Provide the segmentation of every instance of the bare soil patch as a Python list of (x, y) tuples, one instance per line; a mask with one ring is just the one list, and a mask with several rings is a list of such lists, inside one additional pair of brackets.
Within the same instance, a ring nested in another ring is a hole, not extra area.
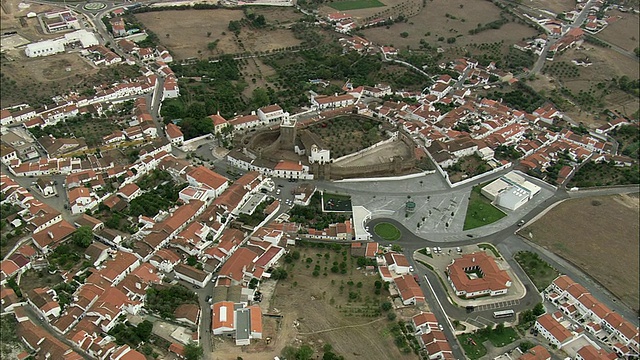
[(29, 58), (22, 52), (15, 51), (1, 60), (3, 78), (2, 83), (2, 96), (0, 103), (2, 107), (22, 103), (26, 100), (33, 101), (50, 102), (50, 97), (64, 93), (71, 89), (79, 88), (89, 76), (96, 74), (99, 70), (93, 67), (77, 54), (57, 54), (52, 56), (39, 58)]
[[(183, 59), (197, 57), (205, 57), (215, 55), (241, 53), (247, 51), (253, 52), (268, 51), (280, 48), (299, 45), (300, 41), (296, 39), (291, 31), (273, 26), (257, 30), (243, 27), (238, 37), (228, 30), (229, 21), (238, 21), (244, 18), (244, 13), (240, 10), (214, 9), (216, 10), (194, 10), (153, 12), (136, 14), (137, 19), (149, 29), (157, 35), (161, 43), (168, 48), (177, 59)], [(279, 14), (275, 11), (265, 16), (271, 26), (271, 21), (281, 23), (295, 19), (289, 10), (282, 12), (282, 19), (278, 20)], [(217, 48), (212, 51), (208, 50), (207, 45), (218, 40)], [(174, 21), (177, 19), (189, 19), (189, 21)]]
[(570, 261), (598, 281), (630, 307), (637, 311), (639, 307), (639, 295), (638, 291), (640, 284), (638, 273), (640, 269), (639, 258), (640, 254), (639, 247), (640, 236), (638, 199), (637, 194), (632, 196), (626, 195), (619, 195), (568, 200), (552, 209), (542, 218), (523, 230), (520, 234)]
[[(284, 314), (290, 314), (299, 324), (288, 341), (297, 346), (301, 343), (309, 343), (318, 348), (324, 343), (332, 344), (334, 352), (350, 359), (412, 359), (416, 356), (412, 354), (405, 355), (398, 350), (388, 329), (395, 321), (389, 322), (384, 315), (379, 313), (379, 303), (388, 301), (389, 292), (383, 289), (379, 295), (374, 294), (374, 282), (380, 279), (376, 272), (368, 272), (356, 269), (355, 260), (348, 255), (346, 248), (342, 248), (339, 252), (327, 249), (307, 248), (299, 248), (301, 255), (300, 260), (294, 263), (286, 280), (280, 280), (271, 303), (273, 309), (277, 309)], [(346, 274), (335, 274), (330, 271), (333, 263), (348, 263)], [(411, 308), (411, 312), (399, 314), (399, 319), (413, 315), (419, 310)], [(312, 274), (317, 265), (320, 269), (318, 277)], [(313, 259), (307, 264), (307, 258)], [(290, 326), (285, 322), (282, 326)]]
[(613, 10), (608, 14), (613, 17), (618, 17), (618, 19), (612, 23), (611, 23), (603, 30), (597, 34), (597, 37), (616, 45), (628, 51), (632, 51), (638, 46), (638, 42), (640, 38), (640, 16), (632, 13), (622, 13), (617, 10)]
[[(435, 0), (428, 3), (418, 15), (409, 18), (407, 22), (395, 24), (389, 28), (371, 28), (363, 31), (366, 38), (378, 44), (391, 45), (402, 50), (408, 47), (418, 48), (422, 39), (431, 45), (441, 47), (446, 49), (471, 44), (490, 43), (504, 41), (508, 46), (520, 40), (537, 34), (536, 30), (517, 22), (510, 22), (503, 25), (501, 29), (487, 30), (471, 36), (468, 31), (476, 28), (479, 24), (486, 24), (500, 19), (501, 9), (487, 1), (467, 1), (457, 0), (451, 1)], [(447, 43), (447, 38), (455, 38), (455, 43)], [(405, 32), (410, 35), (403, 39), (400, 34)]]

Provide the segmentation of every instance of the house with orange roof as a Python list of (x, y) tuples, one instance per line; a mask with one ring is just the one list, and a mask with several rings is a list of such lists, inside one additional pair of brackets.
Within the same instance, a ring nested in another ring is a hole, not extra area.
[(275, 104), (267, 106), (258, 109), (257, 114), (258, 118), (265, 124), (278, 123), (283, 120), (287, 120), (289, 117), (289, 113), (284, 111), (279, 105)]
[(143, 303), (138, 301), (132, 301), (119, 289), (115, 287), (107, 287), (105, 291), (87, 312), (87, 316), (91, 316), (96, 317), (94, 324), (100, 327), (102, 331), (107, 332), (113, 328), (118, 322), (121, 315), (125, 315), (127, 313), (134, 315), (138, 314), (142, 307)]
[(425, 349), (429, 355), (429, 359), (453, 359), (452, 352), (451, 348), (444, 335), (441, 330), (436, 330), (426, 334), (421, 335), (418, 339), (419, 343), (424, 346)]
[(506, 293), (512, 282), (507, 272), (499, 268), (494, 259), (484, 252), (477, 252), (469, 254), (465, 254), (458, 258), (452, 260), (451, 264), (447, 266), (447, 277), (453, 289), (459, 297), (470, 298), (486, 295), (495, 296), (501, 295)]
[(48, 288), (35, 288), (27, 293), (27, 303), (38, 313), (43, 317), (50, 320), (50, 317), (56, 318), (60, 316), (61, 308), (57, 300), (57, 294), (55, 290)]
[(155, 252), (155, 254), (149, 259), (149, 263), (164, 273), (168, 273), (172, 271), (174, 266), (181, 262), (181, 257), (177, 254), (175, 250), (164, 248)]
[(273, 169), (272, 175), (276, 177), (283, 178), (305, 179), (308, 178), (309, 171), (309, 167), (298, 162), (287, 160), (282, 160), (277, 163)]
[(16, 328), (17, 337), (32, 351), (36, 354), (32, 355), (38, 359), (50, 359), (73, 360), (81, 360), (84, 358), (67, 345), (42, 328), (35, 325), (32, 321), (28, 320), (19, 322)]
[(378, 266), (378, 271), (381, 278), (384, 282), (389, 282), (393, 281), (393, 276), (391, 272), (387, 266)]
[(184, 136), (181, 130), (178, 126), (173, 123), (166, 124), (165, 131), (168, 140), (174, 145), (179, 146), (184, 142)]
[(177, 355), (179, 357), (177, 358), (184, 359), (185, 357), (184, 351), (184, 347), (182, 344), (176, 343), (172, 343), (169, 348), (168, 351)]
[(551, 356), (547, 349), (540, 345), (537, 345), (527, 351), (521, 356), (517, 359), (520, 360), (550, 360)]
[(10, 278), (15, 275), (20, 271), (20, 267), (13, 261), (9, 259), (1, 261), (0, 264), (0, 284), (6, 284), (6, 283), (9, 279)]
[(52, 250), (65, 240), (70, 237), (73, 232), (75, 232), (76, 228), (65, 220), (63, 220), (48, 227), (37, 233), (33, 233), (31, 236), (35, 245), (42, 253), (46, 254)]
[(202, 288), (212, 279), (213, 274), (209, 272), (205, 272), (194, 267), (184, 264), (179, 264), (174, 267), (175, 278), (183, 280), (191, 284), (198, 286)]
[(539, 331), (539, 333), (553, 345), (554, 345), (558, 348), (561, 348), (573, 339), (573, 334), (568, 330), (561, 324), (556, 320), (555, 320), (551, 314), (546, 314), (539, 317), (536, 321), (535, 325), (535, 329)]
[(190, 185), (202, 189), (207, 192), (206, 198), (208, 202), (219, 196), (229, 187), (228, 179), (203, 166), (200, 166), (190, 171), (186, 174), (186, 178)]
[(200, 312), (201, 314), (200, 307), (196, 304), (180, 304), (174, 312), (174, 317), (176, 321), (190, 325), (195, 327), (199, 324), (200, 318)]
[(254, 269), (254, 261), (256, 261), (258, 257), (256, 253), (244, 247), (235, 251), (223, 265), (218, 274), (218, 282), (225, 278), (230, 279), (233, 285), (242, 285), (245, 281), (245, 276), (251, 276)]
[(227, 335), (232, 336), (235, 340), (236, 345), (249, 345), (251, 339), (262, 339), (262, 313), (259, 306), (255, 306), (246, 307), (242, 304), (238, 304), (228, 301), (221, 301), (212, 305), (212, 333), (215, 335)]
[(77, 187), (68, 191), (67, 195), (69, 202), (70, 207), (72, 214), (78, 214), (83, 213), (87, 210), (90, 210), (94, 208), (98, 205), (97, 201), (98, 197), (86, 187)]
[(424, 334), (439, 329), (438, 322), (434, 314), (430, 312), (420, 312), (420, 313), (412, 317), (412, 322), (417, 334)]
[(146, 357), (141, 353), (131, 348), (127, 345), (123, 345), (118, 348), (110, 355), (109, 360), (146, 360)]
[(211, 229), (206, 225), (196, 221), (194, 221), (171, 240), (168, 245), (172, 247), (178, 248), (190, 255), (196, 255), (201, 254), (204, 249), (212, 242), (207, 239)]
[(141, 189), (134, 183), (129, 183), (120, 188), (116, 193), (116, 195), (118, 195), (122, 197), (129, 202), (135, 198), (141, 195), (142, 193)]
[(14, 308), (26, 304), (18, 298), (15, 292), (12, 288), (7, 286), (3, 286), (0, 291), (0, 314), (5, 315), (14, 312)]
[(213, 122), (214, 132), (215, 134), (222, 133), (222, 131), (226, 128), (230, 126), (230, 123), (223, 117), (218, 113), (208, 116), (212, 121)]
[(389, 252), (384, 254), (382, 258), (386, 266), (392, 271), (399, 275), (408, 274), (410, 265), (406, 258), (403, 254), (393, 252)]
[(262, 124), (262, 122), (258, 116), (254, 113), (250, 114), (251, 115), (238, 116), (228, 121), (231, 126), (233, 126), (233, 130), (242, 130), (250, 128), (253, 128)]
[(99, 275), (102, 278), (106, 280), (114, 286), (118, 284), (125, 277), (141, 264), (140, 259), (133, 254), (121, 251), (112, 254), (112, 258), (104, 263), (104, 268), (95, 273)]
[(423, 293), (413, 276), (409, 275), (403, 275), (394, 279), (394, 283), (400, 295), (401, 300), (404, 305), (417, 305), (425, 303), (425, 298)]

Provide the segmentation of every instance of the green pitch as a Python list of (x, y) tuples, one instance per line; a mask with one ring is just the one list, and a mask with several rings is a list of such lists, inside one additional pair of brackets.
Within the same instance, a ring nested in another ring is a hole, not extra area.
[(329, 4), (330, 7), (340, 11), (352, 10), (370, 8), (378, 7), (382, 7), (387, 6), (381, 2), (377, 0), (348, 0), (346, 1), (334, 2)]

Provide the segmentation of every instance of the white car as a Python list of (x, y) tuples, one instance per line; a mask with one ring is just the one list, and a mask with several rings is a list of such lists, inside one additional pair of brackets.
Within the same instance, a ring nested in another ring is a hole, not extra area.
[(411, 266), (409, 266), (409, 272), (413, 272), (414, 270), (415, 269)]
[(440, 324), (438, 324), (440, 332), (441, 331), (443, 331), (443, 326)]

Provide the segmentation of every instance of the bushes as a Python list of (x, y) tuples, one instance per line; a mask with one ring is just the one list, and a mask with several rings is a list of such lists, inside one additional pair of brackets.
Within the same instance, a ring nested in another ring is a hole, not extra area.
[(147, 342), (151, 336), (153, 324), (147, 320), (145, 320), (137, 326), (127, 323), (120, 323), (110, 330), (108, 333), (116, 338), (116, 343), (120, 345), (127, 344), (134, 348), (138, 346), (142, 342)]

